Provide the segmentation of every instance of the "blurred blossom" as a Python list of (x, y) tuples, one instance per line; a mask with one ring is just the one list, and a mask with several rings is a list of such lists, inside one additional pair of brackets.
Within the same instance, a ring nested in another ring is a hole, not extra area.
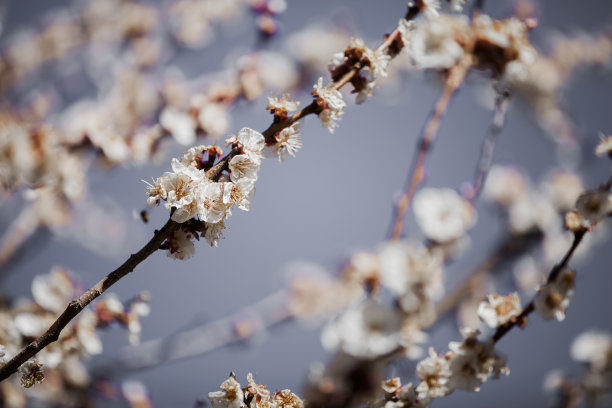
[(454, 241), (462, 237), (466, 232), (476, 221), (476, 215), (475, 210), (469, 202), (465, 200), (457, 193), (453, 190), (447, 189), (423, 188), (415, 194), (413, 205), (413, 209), (417, 223), (427, 237), (432, 240), (441, 243), (446, 243), (450, 241)]

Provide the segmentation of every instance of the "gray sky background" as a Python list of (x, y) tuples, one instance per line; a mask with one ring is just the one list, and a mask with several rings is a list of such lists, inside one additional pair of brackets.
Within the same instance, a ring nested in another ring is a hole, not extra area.
[[(313, 116), (306, 119), (302, 129), (304, 148), (282, 165), (271, 159), (264, 162), (249, 213), (236, 210), (217, 249), (200, 242), (192, 259), (181, 263), (156, 253), (111, 290), (125, 300), (146, 288), (152, 293), (152, 315), (144, 320), (143, 342), (213, 319), (223, 317), (277, 290), (286, 283), (286, 265), (297, 260), (316, 262), (334, 271), (354, 249), (373, 249), (385, 238), (392, 211), (392, 202), (404, 184), (419, 133), (441, 89), (433, 76), (414, 73), (389, 97), (382, 91), (358, 107), (351, 100), (335, 134), (330, 135)], [(432, 404), (436, 407), (489, 407), (544, 406), (547, 400), (540, 383), (548, 369), (567, 369), (581, 374), (581, 368), (569, 359), (569, 346), (577, 334), (589, 328), (612, 330), (609, 312), (612, 308), (612, 247), (609, 240), (595, 248), (590, 258), (572, 264), (578, 271), (577, 292), (564, 322), (560, 323), (533, 317), (525, 331), (515, 330), (500, 342), (499, 349), (507, 355), (511, 376), (485, 383), (480, 393), (457, 392)], [(125, 377), (143, 381), (149, 388), (156, 406), (188, 407), (210, 391), (215, 391), (231, 370), (244, 382), (248, 371), (273, 390), (290, 388), (299, 394), (310, 363), (329, 359), (319, 343), (319, 330), (294, 322), (275, 329), (250, 347), (235, 346), (144, 371), (125, 373)], [(119, 256), (100, 256), (68, 239), (52, 236), (35, 239), (34, 245), (8, 266), (0, 278), (3, 291), (15, 296), (29, 296), (29, 285), (34, 275), (48, 272), (52, 265), (62, 265), (79, 274), (85, 284), (92, 284), (134, 252), (168, 216), (166, 209), (155, 209), (147, 226), (132, 219), (130, 213), (146, 204), (142, 179), (149, 180), (170, 169), (169, 157), (159, 167), (115, 168), (107, 172), (93, 167), (89, 177), (89, 199), (121, 209), (123, 216), (119, 223), (126, 231)], [(483, 84), (488, 82), (474, 74), (452, 103), (428, 162), (426, 186), (458, 188), (472, 177), (482, 138), (493, 115), (478, 102)], [(564, 103), (584, 146), (584, 158), (578, 171), (589, 188), (610, 176), (610, 164), (591, 155), (599, 130), (612, 134), (612, 76), (609, 68), (582, 68), (564, 90)], [(281, 37), (319, 19), (338, 19), (375, 45), (405, 12), (405, 1), (290, 1), (287, 11), (281, 15)], [(495, 155), (496, 163), (513, 164), (527, 170), (534, 180), (541, 180), (556, 164), (556, 149), (537, 124), (528, 107), (514, 97)], [(612, 24), (612, 4), (608, 1), (539, 0), (538, 5), (540, 25), (533, 33), (537, 45), (546, 50), (555, 34), (599, 33)], [(465, 258), (447, 268), (447, 281), (456, 282), (489, 254), (504, 230), (493, 208), (478, 202), (479, 223), (471, 232), (472, 248)], [(64, 2), (8, 1), (4, 39), (21, 26), (37, 24), (44, 9)], [(251, 20), (246, 17), (247, 29), (236, 36), (219, 31), (218, 44), (203, 50), (192, 62), (208, 69), (221, 68), (225, 40), (250, 44)], [(232, 113), (231, 132), (246, 126), (263, 131), (270, 121), (263, 98), (249, 106), (241, 104)], [(127, 343), (122, 329), (114, 328), (103, 334), (105, 352), (91, 361), (95, 364), (103, 363)], [(431, 332), (431, 345), (444, 350), (449, 342), (461, 338), (455, 326), (450, 324)], [(511, 1), (488, 1), (484, 10), (497, 18), (511, 14)], [(19, 208), (18, 200), (1, 203), (0, 228), (4, 229)], [(396, 365), (390, 370), (407, 382), (413, 380), (414, 366), (410, 364), (403, 373)], [(410, 215), (407, 234), (416, 238), (421, 236)], [(177, 146), (171, 153), (175, 157), (185, 149)], [(310, 96), (303, 94), (296, 98), (306, 103)]]

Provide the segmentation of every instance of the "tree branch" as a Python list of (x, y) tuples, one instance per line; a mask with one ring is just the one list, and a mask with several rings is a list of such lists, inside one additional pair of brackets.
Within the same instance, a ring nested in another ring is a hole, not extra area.
[(132, 254), (122, 265), (102, 279), (95, 285), (77, 299), (70, 302), (64, 311), (49, 328), (49, 329), (23, 349), (9, 361), (4, 365), (0, 367), (0, 381), (4, 380), (17, 371), (20, 366), (48, 345), (56, 341), (64, 327), (73, 319), (90, 303), (104, 292), (115, 283), (126, 275), (134, 270), (136, 266), (157, 250), (166, 238), (178, 228), (179, 224), (169, 219), (162, 229), (156, 232), (150, 241), (141, 249), (136, 254)]
[[(553, 267), (547, 279), (547, 283), (549, 283), (555, 279), (561, 271), (565, 268), (582, 240), (588, 231), (587, 229), (582, 229), (574, 232), (574, 239), (572, 244), (561, 261)], [(533, 299), (522, 311), (517, 317), (498, 327), (492, 338), (494, 343), (498, 341), (515, 326), (524, 324), (528, 315), (532, 313), (535, 309), (535, 304)]]
[(392, 224), (390, 239), (395, 240), (399, 238), (402, 233), (405, 216), (414, 195), (425, 175), (425, 160), (430, 147), (437, 133), (443, 115), (447, 108), (451, 98), (463, 82), (468, 71), (472, 64), (472, 58), (470, 54), (467, 54), (454, 66), (450, 68), (444, 86), (443, 92), (436, 104), (432, 114), (425, 126), (422, 138), (412, 166), (407, 187), (398, 201), (394, 218)]

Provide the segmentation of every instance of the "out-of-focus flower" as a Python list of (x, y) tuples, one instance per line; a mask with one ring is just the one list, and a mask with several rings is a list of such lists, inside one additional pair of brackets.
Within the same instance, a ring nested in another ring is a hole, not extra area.
[(534, 302), (535, 308), (544, 319), (550, 319), (554, 317), (559, 321), (564, 320), (566, 310), (569, 306), (570, 301), (573, 296), (575, 286), (574, 282), (575, 276), (575, 272), (567, 268), (563, 268), (552, 281), (547, 283), (540, 289), (535, 298)]
[(402, 316), (397, 310), (385, 306), (372, 299), (367, 299), (356, 306), (347, 310), (334, 321), (328, 324), (323, 330), (321, 337), (323, 345), (328, 350), (341, 350), (345, 353), (354, 357), (371, 359), (390, 352), (400, 345), (401, 337), (400, 332)]
[(413, 204), (413, 209), (417, 223), (428, 238), (440, 243), (445, 243), (456, 240), (462, 237), (465, 233), (474, 223), (476, 218), (475, 211), (471, 204), (453, 190), (447, 189), (423, 188), (416, 193)]
[(602, 156), (607, 155), (612, 158), (612, 136), (608, 135), (604, 135), (604, 134), (600, 132), (600, 141), (598, 145), (596, 146), (595, 153), (598, 156)]
[(612, 336), (610, 333), (594, 331), (588, 331), (581, 334), (573, 341), (570, 352), (573, 359), (577, 361), (590, 363), (595, 369), (604, 370), (602, 369), (612, 370)]
[(481, 302), (478, 308), (478, 316), (491, 328), (497, 328), (520, 314), (522, 310), (520, 299), (518, 293), (514, 292), (506, 296), (503, 296), (495, 293), (489, 294), (486, 301)]
[(428, 403), (434, 398), (441, 397), (450, 394), (453, 390), (450, 380), (453, 373), (450, 368), (450, 361), (443, 355), (438, 355), (431, 347), (429, 350), (429, 356), (417, 364), (417, 375), (422, 381), (416, 388), (417, 395), (419, 400)]
[[(449, 68), (455, 64), (464, 54), (463, 44), (459, 43), (456, 37), (461, 33), (466, 33), (470, 32), (469, 23), (465, 15), (455, 16), (446, 14), (438, 15), (432, 12), (424, 19), (417, 21), (410, 42), (410, 54), (416, 67), (422, 69), (432, 68), (433, 69), (444, 69)], [(429, 10), (435, 10), (431, 7), (428, 7)]]
[(38, 275), (33, 279), (31, 288), (34, 300), (42, 307), (47, 310), (57, 313), (62, 312), (66, 307), (69, 301), (71, 301), (75, 293), (75, 288), (73, 280), (67, 271), (58, 267), (54, 267), (48, 274), (42, 275)]

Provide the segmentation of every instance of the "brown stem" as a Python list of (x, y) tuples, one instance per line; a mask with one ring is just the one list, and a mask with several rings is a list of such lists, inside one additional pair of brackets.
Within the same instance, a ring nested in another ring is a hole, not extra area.
[(0, 367), (0, 381), (4, 380), (17, 371), (20, 366), (48, 345), (58, 340), (60, 334), (64, 327), (86, 307), (90, 303), (104, 292), (115, 283), (126, 275), (134, 270), (136, 266), (157, 250), (166, 238), (178, 228), (179, 224), (170, 219), (158, 232), (157, 230), (151, 240), (141, 249), (136, 254), (132, 254), (122, 265), (102, 279), (95, 285), (77, 299), (70, 302), (64, 311), (47, 330), (46, 332), (33, 341), (4, 365)]
[[(582, 229), (574, 232), (574, 239), (572, 244), (561, 261), (553, 267), (547, 279), (547, 283), (549, 283), (556, 279), (559, 273), (565, 268), (582, 240), (588, 231), (587, 229)], [(498, 341), (515, 326), (525, 324), (527, 316), (535, 310), (535, 304), (533, 299), (522, 311), (516, 318), (498, 327), (492, 338), (494, 342)]]
[(424, 129), (422, 138), (419, 145), (419, 149), (416, 155), (409, 179), (408, 186), (398, 201), (390, 238), (392, 241), (398, 239), (402, 233), (405, 216), (414, 195), (417, 189), (424, 178), (425, 172), (425, 162), (428, 151), (437, 133), (443, 115), (447, 108), (452, 96), (463, 82), (468, 71), (472, 64), (472, 57), (467, 53), (456, 65), (451, 68), (446, 79), (443, 92), (436, 104), (433, 113), (429, 119)]
[(506, 91), (497, 96), (494, 117), (482, 145), (479, 161), (473, 181), (465, 195), (465, 198), (472, 203), (474, 202), (481, 192), (492, 163), (493, 157), (493, 153), (498, 136), (502, 129), (504, 124), (510, 94)]

